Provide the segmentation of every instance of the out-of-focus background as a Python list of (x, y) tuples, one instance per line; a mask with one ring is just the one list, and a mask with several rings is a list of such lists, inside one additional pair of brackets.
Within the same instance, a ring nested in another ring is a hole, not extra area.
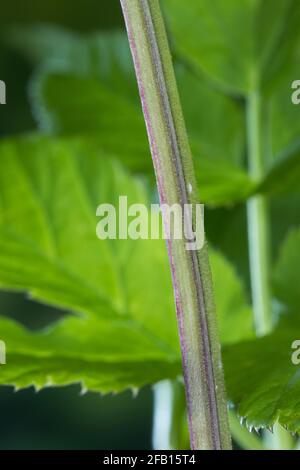
[[(272, 394), (280, 380), (286, 381), (286, 366), (293, 375), (288, 349), (286, 353), (287, 366), (280, 364), (273, 383), (266, 371), (272, 371), (276, 362), (270, 354), (268, 341), (259, 352), (266, 360), (266, 368), (255, 375), (256, 367), (249, 366), (249, 384), (242, 354), (233, 355), (226, 365), (226, 348), (274, 329), (275, 341), (278, 323), (286, 324), (287, 336), (299, 329), (298, 317), (300, 301), (298, 293), (300, 204), (299, 180), (300, 168), (299, 109), (291, 99), (291, 84), (299, 75), (300, 38), (298, 31), (300, 12), (298, 0), (275, 2), (263, 0), (256, 2), (195, 0), (185, 4), (178, 0), (162, 0), (187, 127), (194, 159), (201, 201), (205, 203), (205, 229), (211, 252), (212, 267), (228, 391), (233, 403), (239, 404), (243, 395), (252, 406), (253, 422), (267, 426), (267, 414), (276, 416), (272, 405), (279, 402), (282, 423), (293, 408), (298, 426), (298, 403), (292, 398), (284, 411), (280, 406), (287, 400), (284, 392), (280, 402)], [(41, 137), (84, 143), (75, 148), (89, 158), (97, 146), (103, 159), (117, 157), (130, 173), (142, 177), (147, 191), (156, 201), (152, 163), (126, 35), (111, 31), (125, 30), (119, 0), (10, 0), (2, 3), (0, 9), (0, 79), (7, 84), (7, 104), (0, 106), (0, 143), (8, 137), (26, 158), (31, 150), (24, 152), (14, 137), (28, 134), (40, 140), (36, 157), (42, 159), (47, 150)], [(16, 392), (10, 387), (0, 387), (0, 449), (150, 449), (152, 445), (153, 392), (150, 387), (144, 387), (135, 398), (129, 391), (114, 397), (88, 393), (81, 397), (79, 385), (57, 389), (47, 389), (37, 393), (32, 388)], [(8, 316), (33, 331), (43, 329), (68, 313), (31, 300), (26, 295), (3, 291), (0, 285), (0, 316)], [(168, 299), (165, 335), (174, 319), (172, 334), (174, 342), (178, 341), (171, 287), (168, 295), (151, 266), (155, 282), (149, 292), (161, 292), (162, 296), (151, 299), (147, 315), (152, 315), (154, 305), (161, 308), (156, 312), (159, 322), (166, 309), (164, 300)], [(240, 425), (240, 418), (233, 413), (233, 438), (243, 448), (261, 448), (261, 442)], [(13, 174), (0, 152), (0, 171), (9, 193), (16, 194), (14, 206), (21, 212)], [(185, 411), (180, 388), (178, 429), (173, 425), (177, 440), (187, 443)], [(24, 286), (17, 276), (26, 265), (25, 276), (36, 268), (16, 252), (16, 282), (2, 284), (17, 288)], [(296, 442), (280, 428), (281, 439), (265, 439), (267, 448), (293, 448)], [(269, 377), (270, 395), (257, 409), (257, 387), (264, 391)], [(58, 175), (50, 167), (42, 166), (45, 186)], [(65, 221), (70, 206), (66, 204), (58, 226), (70, 229), (69, 219)], [(0, 274), (10, 274), (12, 262), (8, 251)], [(237, 377), (236, 364), (244, 373), (244, 380), (231, 384), (227, 377)], [(248, 200), (258, 195), (263, 198), (247, 212)], [(75, 263), (81, 246), (74, 236)], [(94, 264), (94, 247), (90, 257), (83, 251), (80, 255)], [(261, 175), (250, 169), (260, 159)], [(127, 345), (107, 337), (109, 346)], [(15, 372), (8, 382), (3, 372), (1, 384), (15, 381)], [(64, 200), (69, 179), (61, 183)], [(263, 310), (257, 288), (265, 294)], [(143, 291), (138, 308), (143, 311), (145, 300)], [(269, 22), (264, 21), (269, 8), (273, 10)], [(52, 183), (50, 202), (57, 194)], [(142, 292), (145, 285), (137, 283), (136, 291)], [(153, 383), (166, 377), (154, 374)], [(71, 309), (82, 309), (82, 304), (71, 304)], [(20, 222), (13, 211), (9, 220)], [(96, 267), (108, 277), (100, 262)], [(0, 340), (5, 332), (0, 320)], [(24, 235), (21, 223), (16, 236)], [(50, 352), (57, 355), (56, 342)], [(125, 386), (135, 384), (131, 376)], [(261, 152), (254, 148), (260, 139)], [(134, 267), (132, 276), (135, 280), (138, 267)], [(105, 172), (104, 183), (111, 187)], [(64, 293), (64, 283), (56, 288)], [(45, 272), (42, 264), (37, 277)], [(42, 384), (49, 383), (49, 375)], [(171, 272), (165, 263), (167, 275)], [(70, 305), (60, 302), (53, 305)]]
[[(96, 394), (79, 395), (79, 387), (73, 386), (68, 388), (47, 390), (36, 393), (31, 389), (14, 393), (12, 388), (0, 388), (1, 423), (0, 428), (0, 449), (140, 449), (151, 448), (152, 394), (150, 389), (144, 389), (135, 399), (130, 392), (115, 396), (100, 397)], [(31, 113), (28, 88), (29, 80), (33, 72), (29, 63), (5, 40), (6, 32), (17, 26), (23, 26), (38, 23), (62, 26), (74, 31), (90, 32), (124, 27), (118, 0), (45, 0), (12, 0), (1, 2), (0, 13), (0, 78), (7, 83), (7, 105), (0, 107), (0, 136), (3, 137), (36, 129), (36, 125)], [(53, 309), (27, 300), (25, 296), (7, 293), (0, 293), (0, 313), (13, 317), (32, 329), (38, 328), (58, 318), (61, 314)]]

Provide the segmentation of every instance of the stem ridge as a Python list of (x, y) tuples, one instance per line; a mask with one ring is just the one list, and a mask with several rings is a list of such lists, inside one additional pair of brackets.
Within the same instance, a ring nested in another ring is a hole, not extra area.
[[(182, 204), (188, 204), (189, 200), (187, 190), (187, 185), (182, 164), (178, 140), (168, 94), (158, 46), (151, 14), (147, 0), (141, 0), (141, 8), (144, 15), (147, 34), (150, 39), (152, 60), (156, 71), (157, 80), (162, 103), (162, 110), (164, 114), (171, 145), (177, 179), (179, 184), (179, 192)], [(208, 389), (209, 405), (212, 418), (213, 444), (215, 449), (221, 449), (221, 443), (217, 402), (215, 391), (215, 383), (213, 371), (211, 350), (206, 315), (206, 308), (204, 299), (203, 290), (198, 258), (196, 251), (190, 251), (191, 260), (193, 271), (193, 275), (197, 289), (197, 296), (201, 326), (202, 335), (199, 336), (202, 340), (203, 355), (205, 367), (205, 376)]]
[[(216, 325), (209, 265), (205, 246), (200, 252), (186, 250), (185, 241), (168, 240), (168, 249), (171, 267), (177, 310), (188, 410), (192, 449), (215, 449), (230, 448), (230, 440), (223, 373), (220, 352), (220, 347)], [(163, 21), (158, 0), (121, 0), (136, 72), (158, 185), (161, 204), (166, 203), (170, 205), (177, 203), (182, 204), (197, 203), (196, 184), (192, 159), (183, 118), (170, 54)], [(193, 224), (192, 217), (188, 222), (192, 228)], [(163, 213), (164, 223), (168, 223)], [(191, 192), (188, 186), (194, 188)]]

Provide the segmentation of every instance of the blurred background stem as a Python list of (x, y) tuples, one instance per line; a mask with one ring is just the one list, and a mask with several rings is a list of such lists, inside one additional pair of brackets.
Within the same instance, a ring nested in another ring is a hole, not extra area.
[[(269, 217), (268, 204), (266, 198), (262, 196), (257, 196), (250, 199), (247, 204), (248, 230), (249, 256), (251, 281), (252, 299), (255, 327), (257, 336), (263, 336), (268, 334), (272, 331), (273, 323), (270, 284), (270, 269), (269, 256), (271, 240), (269, 234)], [(262, 140), (262, 99), (258, 90), (254, 90), (248, 95), (247, 108), (247, 129), (248, 151), (248, 166), (250, 175), (254, 180), (258, 180), (263, 177), (265, 170)], [(273, 434), (267, 431), (265, 438), (267, 446), (272, 449), (291, 449), (293, 446), (293, 440), (290, 434), (279, 425), (275, 425)]]
[(189, 449), (189, 436), (187, 423), (186, 404), (185, 392), (183, 382), (179, 381), (164, 381), (159, 383), (154, 386), (154, 406), (153, 429), (153, 448), (156, 450), (185, 450)]
[(237, 444), (244, 450), (265, 450), (264, 444), (258, 435), (256, 435), (248, 430), (247, 427), (242, 425), (235, 412), (232, 409), (229, 413), (229, 418), (230, 426), (232, 437)]
[[(252, 297), (253, 308), (256, 332), (259, 337), (271, 333), (272, 327), (271, 299), (269, 281), (269, 231), (267, 202), (263, 196), (257, 196), (249, 199), (247, 208), (248, 214), (248, 228), (249, 254), (251, 281)], [(248, 149), (248, 161), (249, 173), (254, 180), (259, 180), (264, 174), (264, 164), (262, 152), (261, 125), (261, 99), (258, 91), (253, 91), (248, 98), (247, 109), (247, 127)]]

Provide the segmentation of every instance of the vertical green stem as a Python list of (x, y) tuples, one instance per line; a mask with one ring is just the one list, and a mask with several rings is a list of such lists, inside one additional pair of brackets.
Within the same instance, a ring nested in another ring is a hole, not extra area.
[[(249, 253), (251, 277), (252, 295), (256, 331), (258, 336), (266, 335), (271, 331), (272, 327), (271, 297), (269, 283), (269, 250), (268, 219), (267, 202), (263, 196), (257, 196), (250, 199), (248, 203), (248, 227)], [(261, 99), (258, 91), (254, 91), (248, 96), (247, 113), (248, 151), (248, 157), (249, 171), (252, 177), (258, 180), (263, 177), (264, 171), (261, 136)]]
[[(177, 311), (188, 413), (191, 444), (192, 449), (227, 449), (231, 447), (226, 398), (219, 340), (217, 328), (211, 276), (206, 245), (198, 251), (186, 249), (186, 240), (173, 239), (167, 242)], [(125, 20), (136, 72), (157, 180), (157, 185), (161, 204), (169, 206), (190, 204), (194, 207), (199, 202), (193, 164), (176, 84), (173, 67), (163, 20), (160, 8), (159, 0), (121, 0)], [(163, 211), (164, 224), (168, 231), (169, 220), (167, 214)], [(188, 226), (194, 226), (194, 220), (188, 220)]]
[(153, 448), (156, 450), (184, 450), (188, 449), (189, 439), (186, 418), (186, 402), (183, 384), (179, 381), (170, 381), (166, 380), (155, 385), (154, 390), (154, 408), (153, 431)]
[[(249, 252), (253, 306), (255, 322), (256, 332), (258, 336), (263, 336), (271, 332), (273, 325), (271, 302), (270, 281), (269, 247), (270, 247), (267, 200), (262, 196), (257, 196), (249, 199), (247, 208), (248, 214), (248, 228)], [(248, 157), (249, 171), (252, 177), (257, 180), (261, 179), (264, 175), (264, 164), (262, 138), (262, 102), (261, 97), (258, 91), (255, 90), (248, 95), (247, 110)], [(282, 449), (286, 448), (288, 441), (291, 446), (291, 436), (281, 427), (276, 424), (273, 435), (266, 436), (267, 445), (272, 448)]]

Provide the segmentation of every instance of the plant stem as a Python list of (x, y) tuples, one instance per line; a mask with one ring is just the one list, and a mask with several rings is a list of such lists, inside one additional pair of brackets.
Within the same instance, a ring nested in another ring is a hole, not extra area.
[[(192, 449), (227, 449), (231, 447), (220, 345), (218, 336), (210, 270), (206, 244), (200, 251), (186, 251), (186, 240), (171, 240), (167, 242), (177, 311), (188, 413), (191, 444)], [(137, 77), (157, 180), (157, 185), (161, 204), (166, 204), (170, 207), (175, 204), (186, 205), (199, 203), (193, 164), (179, 98), (164, 24), (158, 0), (121, 0)], [(166, 213), (163, 211), (164, 224), (167, 230), (169, 221)], [(192, 219), (189, 224), (195, 225)]]
[(160, 382), (154, 386), (154, 411), (153, 434), (153, 448), (156, 450), (186, 450), (189, 443), (186, 419), (186, 402), (183, 384), (179, 380), (175, 381), (167, 381)]
[[(249, 199), (247, 208), (248, 214), (248, 228), (249, 250), (252, 293), (252, 297), (254, 314), (256, 331), (258, 336), (268, 334), (272, 328), (271, 297), (269, 283), (269, 247), (268, 224), (267, 204), (264, 196), (257, 196)], [(261, 134), (261, 100), (258, 91), (254, 91), (248, 96), (247, 115), (248, 151), (248, 161), (250, 174), (253, 178), (258, 180), (264, 176), (264, 167), (262, 151)]]
[[(263, 336), (271, 332), (273, 327), (273, 322), (271, 304), (270, 278), (269, 248), (270, 244), (267, 201), (264, 196), (255, 196), (248, 201), (247, 211), (248, 213), (248, 228), (249, 250), (252, 294), (254, 317), (257, 336)], [(259, 92), (255, 90), (248, 95), (247, 110), (248, 159), (249, 171), (251, 176), (255, 179), (259, 180), (263, 178), (265, 169), (264, 164), (262, 138), (262, 111), (261, 106), (262, 100)], [(272, 435), (268, 434), (266, 440), (269, 447), (283, 449), (291, 439), (287, 431), (277, 424)]]

